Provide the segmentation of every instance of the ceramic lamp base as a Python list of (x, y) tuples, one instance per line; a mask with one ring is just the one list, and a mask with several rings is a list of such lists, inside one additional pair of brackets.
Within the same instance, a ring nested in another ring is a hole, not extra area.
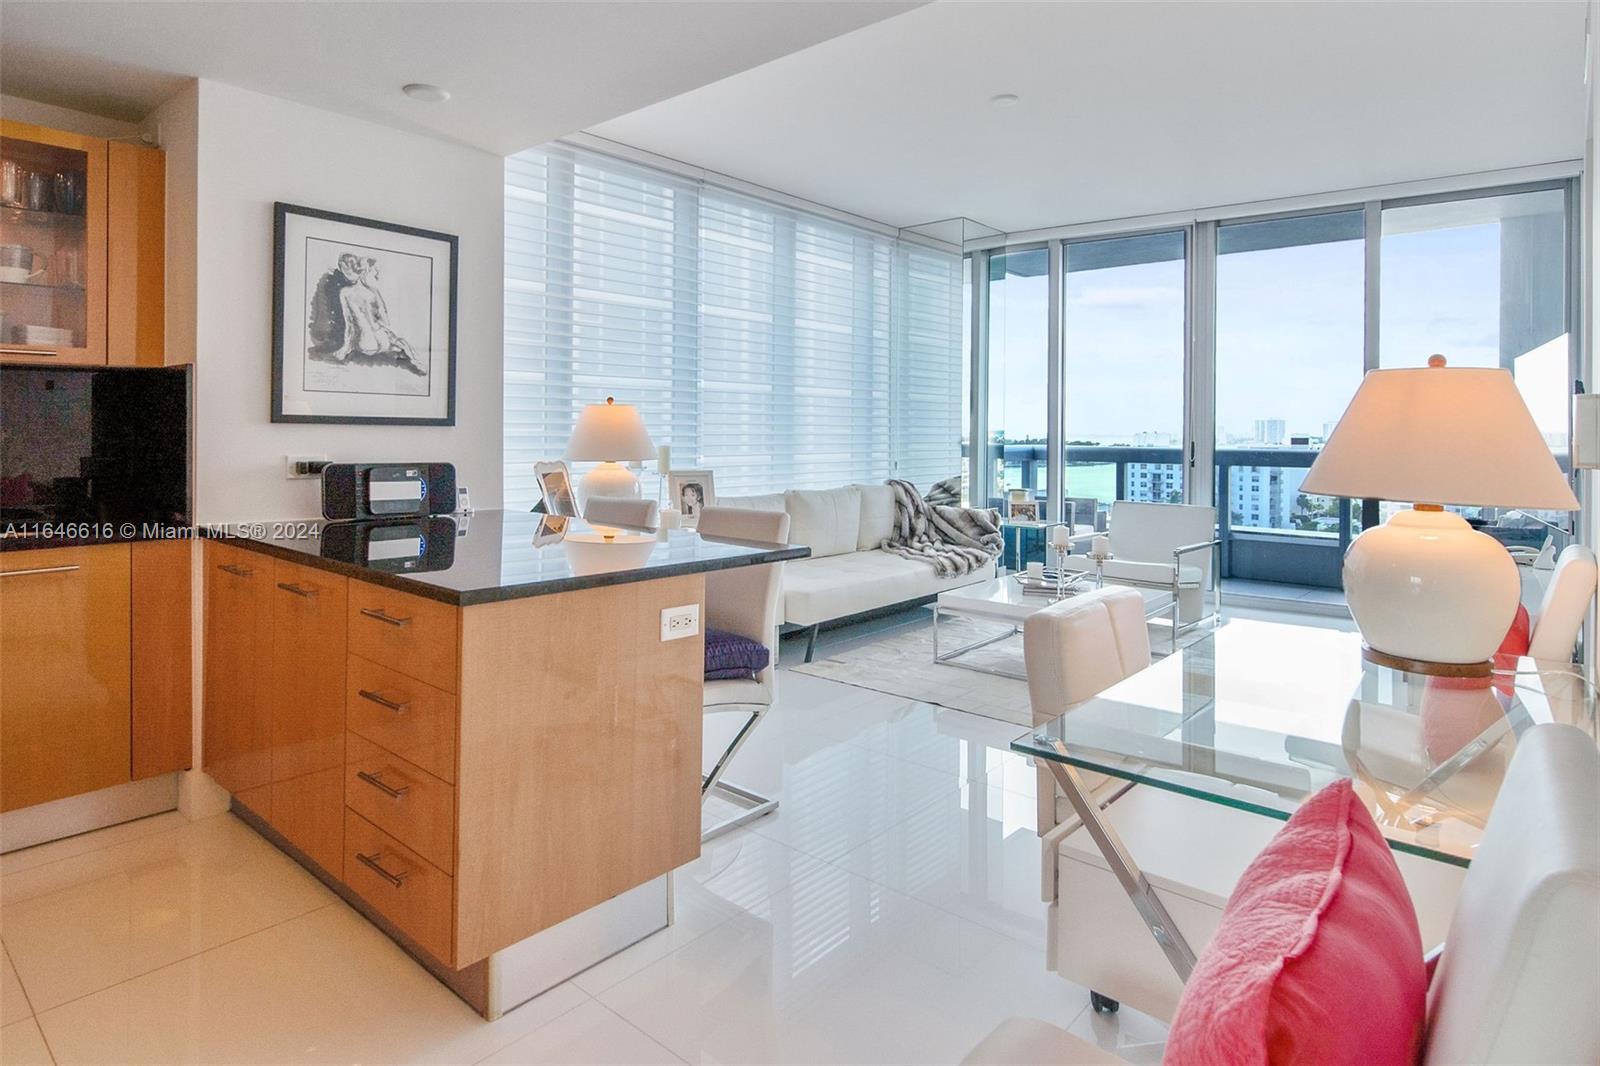
[(581, 478), (578, 486), (579, 504), (586, 509), (589, 500), (598, 497), (629, 498), (639, 498), (641, 493), (639, 480), (636, 475), (625, 466), (616, 462), (602, 462)]
[(1439, 510), (1416, 509), (1400, 512), (1383, 525), (1364, 531), (1351, 545), (1344, 563), (1344, 585), (1350, 610), (1370, 650), (1396, 661), (1482, 670), (1500, 646), (1514, 618), (1520, 595), (1520, 580), (1514, 560), (1497, 540), (1473, 529), (1459, 515)]

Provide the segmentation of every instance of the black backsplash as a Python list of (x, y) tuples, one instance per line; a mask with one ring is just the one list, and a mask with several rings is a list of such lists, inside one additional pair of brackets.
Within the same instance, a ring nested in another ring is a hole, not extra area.
[(0, 366), (0, 523), (16, 526), (89, 522), (186, 525), (190, 522), (189, 477), (191, 368), (77, 368), (42, 366)]

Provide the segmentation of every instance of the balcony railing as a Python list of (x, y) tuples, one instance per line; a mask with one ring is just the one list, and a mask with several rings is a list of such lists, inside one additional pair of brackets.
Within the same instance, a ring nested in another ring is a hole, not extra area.
[[(1299, 447), (1216, 448), (1214, 498), (1229, 504), (1219, 508), (1218, 534), (1222, 542), (1222, 572), (1225, 578), (1334, 589), (1342, 588), (1342, 559), (1351, 540), (1359, 530), (1360, 503), (1323, 497), (1303, 497), (1296, 483), (1284, 488), (1284, 472), (1309, 468), (1319, 453), (1316, 449)], [(1095, 498), (1096, 526), (1104, 529), (1104, 516), (1114, 498), (1174, 503), (1186, 464), (1181, 448), (1068, 444), (1066, 497), (1076, 499)], [(1049, 449), (1043, 444), (990, 444), (990, 461), (1006, 488), (1021, 487), (1043, 503)], [(1544, 528), (1498, 525), (1486, 530), (1505, 542), (1538, 545), (1544, 541)], [(1235, 475), (1261, 478), (1249, 484), (1239, 500), (1235, 498)], [(1043, 537), (1036, 537), (1024, 555), (1043, 557)], [(1173, 486), (1156, 500), (1151, 485)], [(1110, 476), (1089, 474), (1095, 468), (1111, 467)], [(1001, 496), (990, 496), (990, 506), (1001, 507)], [(1557, 461), (1567, 470), (1568, 456), (1557, 454)], [(1074, 520), (1086, 520), (1080, 508)], [(1237, 511), (1234, 504), (1249, 505)]]

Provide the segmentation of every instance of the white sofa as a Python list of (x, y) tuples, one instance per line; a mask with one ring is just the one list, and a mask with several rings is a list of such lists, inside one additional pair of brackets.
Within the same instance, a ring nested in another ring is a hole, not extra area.
[(996, 576), (996, 562), (961, 577), (941, 579), (927, 563), (903, 558), (878, 548), (893, 530), (894, 506), (892, 489), (887, 485), (854, 484), (826, 490), (795, 490), (767, 495), (717, 498), (717, 506), (788, 512), (790, 519), (790, 542), (811, 548), (811, 557), (785, 564), (782, 581), (783, 623), (790, 629), (810, 629), (806, 660), (811, 660), (819, 627), (846, 618), (931, 599), (943, 591), (989, 580)]

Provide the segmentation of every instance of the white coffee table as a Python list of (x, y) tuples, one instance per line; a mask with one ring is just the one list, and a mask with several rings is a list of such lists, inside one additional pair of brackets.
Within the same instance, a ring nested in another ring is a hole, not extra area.
[[(983, 673), (1026, 680), (1025, 672), (958, 661), (959, 657), (1015, 635), (1031, 615), (1055, 602), (1051, 596), (1025, 593), (1017, 580), (1009, 575), (938, 594), (934, 611), (934, 662)], [(940, 651), (940, 615), (949, 615), (1009, 626), (1006, 631), (947, 651)]]

